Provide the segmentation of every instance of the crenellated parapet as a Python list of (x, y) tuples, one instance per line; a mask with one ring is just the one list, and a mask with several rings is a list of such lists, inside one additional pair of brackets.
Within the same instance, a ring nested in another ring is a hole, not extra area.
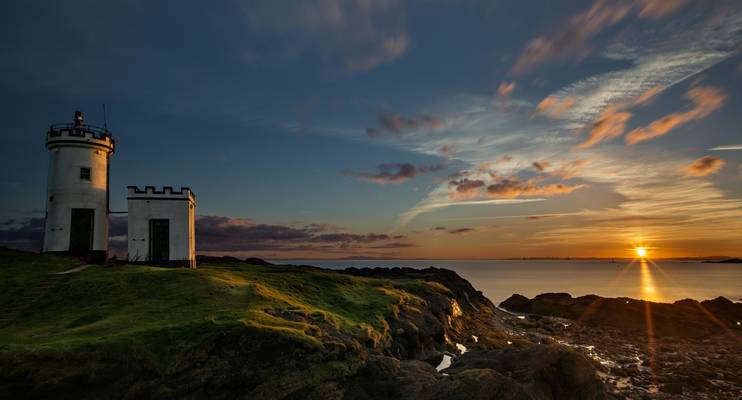
[(66, 146), (72, 146), (95, 147), (110, 153), (114, 153), (115, 142), (110, 132), (105, 128), (83, 124), (82, 112), (76, 112), (74, 122), (51, 125), (47, 133), (46, 145), (48, 149)]
[(180, 190), (174, 190), (174, 188), (170, 186), (164, 186), (160, 191), (154, 186), (145, 186), (143, 190), (136, 186), (127, 186), (128, 195), (126, 199), (133, 200), (141, 199), (146, 200), (187, 200), (195, 205), (195, 195), (189, 187), (181, 187)]

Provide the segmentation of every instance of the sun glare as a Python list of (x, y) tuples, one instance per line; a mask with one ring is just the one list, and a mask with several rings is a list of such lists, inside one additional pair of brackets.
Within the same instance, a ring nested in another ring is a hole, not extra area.
[(638, 257), (643, 258), (645, 258), (647, 255), (647, 249), (644, 247), (637, 247), (636, 246), (635, 251)]

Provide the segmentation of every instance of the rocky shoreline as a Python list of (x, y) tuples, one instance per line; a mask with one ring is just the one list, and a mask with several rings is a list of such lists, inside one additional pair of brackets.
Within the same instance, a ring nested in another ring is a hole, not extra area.
[[(737, 321), (742, 321), (742, 305), (723, 298), (700, 302), (685, 300), (670, 304), (655, 303), (624, 298), (608, 299), (595, 296), (573, 297), (563, 294), (543, 294), (530, 299), (515, 294), (499, 306), (514, 313), (504, 320), (518, 334), (532, 341), (555, 341), (576, 349), (593, 360), (610, 396), (619, 399), (737, 399), (742, 397), (742, 343), (740, 339), (742, 331)], [(647, 315), (650, 317), (651, 334), (647, 328)]]

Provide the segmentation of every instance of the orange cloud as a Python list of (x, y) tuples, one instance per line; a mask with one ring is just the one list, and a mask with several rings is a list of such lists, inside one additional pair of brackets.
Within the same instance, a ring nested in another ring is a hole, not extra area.
[(648, 103), (652, 101), (656, 95), (664, 89), (662, 86), (657, 86), (652, 88), (651, 88), (636, 98), (633, 103), (634, 106), (643, 105)]
[(590, 40), (604, 30), (619, 23), (627, 17), (634, 11), (638, 9), (638, 18), (646, 18), (659, 19), (678, 11), (687, 4), (688, 0), (596, 0), (590, 9), (575, 15), (563, 29), (548, 36), (540, 36), (530, 41), (511, 68), (510, 73), (517, 76), (525, 73), (544, 63), (553, 59), (572, 60), (580, 60), (590, 53)]
[(639, 15), (640, 18), (655, 18), (653, 19), (661, 18), (676, 12), (683, 8), (688, 2), (687, 0), (640, 0), (638, 4), (640, 8)]
[(499, 97), (506, 97), (508, 96), (515, 90), (516, 86), (516, 82), (512, 82), (506, 83), (504, 82), (499, 85), (498, 90), (497, 92)]
[(541, 37), (531, 40), (511, 68), (511, 73), (518, 75), (524, 74), (535, 67), (553, 58), (583, 58), (589, 51), (588, 43), (591, 38), (602, 30), (618, 23), (631, 11), (633, 5), (629, 2), (621, 0), (597, 0), (590, 9), (574, 16), (563, 30), (548, 37)]
[(551, 164), (549, 162), (545, 161), (540, 161), (542, 162), (536, 161), (532, 163), (532, 165), (538, 172), (542, 172), (551, 166)]
[(570, 193), (587, 185), (577, 185), (571, 186), (560, 183), (549, 184), (541, 186), (538, 185), (539, 180), (535, 179), (531, 179), (521, 182), (514, 178), (502, 180), (496, 183), (487, 186), (487, 196), (495, 198), (507, 198), (524, 197), (547, 196), (552, 196)]
[(579, 175), (584, 166), (588, 164), (590, 160), (588, 159), (579, 159), (562, 165), (556, 170), (550, 173), (553, 175), (560, 177), (565, 180), (573, 178)]
[(551, 119), (555, 119), (574, 105), (574, 99), (570, 97), (565, 98), (560, 101), (553, 96), (548, 96), (539, 103), (534, 111), (533, 116), (540, 115), (544, 115)]
[(622, 110), (621, 106), (612, 105), (608, 105), (601, 113), (600, 117), (593, 125), (590, 133), (586, 139), (581, 143), (575, 146), (572, 150), (580, 150), (589, 148), (605, 140), (621, 136), (625, 131), (627, 121), (631, 118), (632, 114)]
[(646, 127), (638, 128), (628, 133), (625, 138), (626, 143), (631, 145), (665, 135), (670, 131), (675, 128), (695, 120), (702, 119), (706, 117), (723, 105), (726, 99), (726, 95), (724, 91), (715, 87), (701, 87), (693, 88), (684, 96), (692, 101), (692, 108), (688, 111), (680, 113), (673, 113), (654, 121)]
[(707, 176), (719, 172), (725, 164), (725, 160), (710, 156), (705, 156), (694, 161), (683, 169), (686, 175), (690, 176), (699, 177)]

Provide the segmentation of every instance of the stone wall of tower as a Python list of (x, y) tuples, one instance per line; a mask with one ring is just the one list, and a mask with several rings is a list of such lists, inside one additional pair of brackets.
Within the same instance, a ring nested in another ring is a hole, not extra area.
[(71, 124), (55, 129), (54, 125), (47, 134), (47, 147), (49, 151), (49, 165), (47, 185), (46, 216), (43, 252), (69, 252), (73, 227), (72, 215), (75, 209), (87, 210), (92, 213), (92, 221), (89, 247), (85, 253), (96, 254), (96, 258), (105, 260), (108, 247), (108, 187), (109, 159), (114, 150), (114, 142), (110, 135), (97, 133), (85, 126), (73, 126)]

